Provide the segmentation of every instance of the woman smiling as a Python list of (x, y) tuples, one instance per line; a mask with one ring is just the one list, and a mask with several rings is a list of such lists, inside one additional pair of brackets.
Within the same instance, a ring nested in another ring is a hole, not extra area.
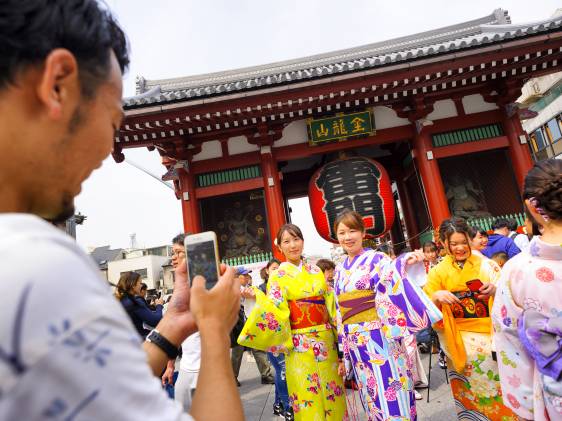
[(329, 289), (322, 271), (315, 265), (306, 264), (302, 259), (304, 240), (301, 230), (296, 225), (286, 224), (281, 227), (276, 238), (277, 244), (287, 261), (282, 263), (278, 269), (270, 272), (266, 296), (260, 290), (256, 294), (256, 306), (250, 315), (238, 340), (241, 345), (278, 354), (285, 353), (286, 375), (290, 403), (297, 421), (320, 420), (329, 420), (338, 421), (347, 419), (344, 387), (342, 378), (338, 374), (338, 357), (335, 327), (335, 308), (333, 292)]
[(444, 244), (447, 254), (439, 264), (430, 270), (424, 290), (429, 296), (442, 309), (443, 320), (434, 326), (440, 338), (440, 342), (448, 358), (450, 383), (459, 419), (497, 419), (508, 420), (515, 419), (512, 412), (503, 404), (497, 365), (492, 356), (492, 347), (490, 309), (495, 290), (495, 285), (499, 278), (500, 272), (487, 265), (484, 257), (471, 251), (468, 224), (461, 217), (443, 221), (439, 230), (440, 241)]
[[(406, 338), (441, 318), (441, 314), (420, 289), (406, 279), (406, 269), (416, 269), (425, 276), (421, 252), (404, 254), (393, 261), (384, 253), (362, 248), (366, 230), (361, 215), (349, 210), (339, 215), (333, 226), (339, 242), (347, 254), (346, 260), (336, 268), (334, 283), (338, 313), (338, 332), (343, 348), (347, 373), (352, 371), (360, 389), (360, 399), (369, 420), (405, 420), (416, 419), (413, 373), (414, 367), (407, 353)], [(343, 366), (339, 374), (344, 374)]]

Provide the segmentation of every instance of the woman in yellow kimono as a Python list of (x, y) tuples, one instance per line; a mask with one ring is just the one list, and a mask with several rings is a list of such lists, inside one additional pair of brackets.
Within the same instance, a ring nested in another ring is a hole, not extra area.
[(345, 391), (342, 379), (338, 374), (339, 359), (335, 329), (335, 303), (333, 293), (329, 290), (322, 272), (317, 266), (303, 263), (301, 258), (304, 242), (302, 232), (296, 225), (288, 224), (281, 227), (277, 236), (277, 244), (287, 260), (275, 271), (270, 274), (266, 295), (260, 291), (256, 292), (256, 304), (245, 325), (238, 339), (238, 343), (245, 346), (269, 352), (286, 354), (286, 377), (290, 402), (296, 421), (316, 421), (329, 420), (338, 421), (347, 419)]
[(450, 383), (456, 407), (458, 419), (499, 420), (504, 421), (517, 419), (509, 408), (503, 404), (497, 364), (492, 355), (492, 329), (490, 310), (500, 272), (499, 268), (486, 264), (484, 257), (471, 252), (467, 223), (463, 219), (454, 218), (445, 221), (441, 224), (439, 232), (440, 238), (448, 253), (441, 262), (430, 270), (424, 290), (435, 303), (440, 306), (443, 314), (443, 320), (434, 325), (448, 359)]

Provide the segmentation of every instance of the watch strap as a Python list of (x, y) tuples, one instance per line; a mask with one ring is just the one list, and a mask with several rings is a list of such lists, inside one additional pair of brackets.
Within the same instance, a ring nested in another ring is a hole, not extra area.
[(152, 343), (157, 346), (171, 359), (176, 359), (179, 353), (179, 349), (176, 347), (155, 329), (149, 333), (145, 341)]

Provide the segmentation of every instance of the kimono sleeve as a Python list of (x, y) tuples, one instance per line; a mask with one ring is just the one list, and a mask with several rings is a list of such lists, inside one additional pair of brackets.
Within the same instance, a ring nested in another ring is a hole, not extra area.
[(292, 347), (292, 339), (288, 304), (286, 299), (277, 280), (269, 280), (267, 296), (261, 290), (256, 290), (256, 304), (250, 314), (238, 338), (238, 343), (243, 346), (268, 352), (279, 353), (287, 353)]
[(533, 419), (533, 399), (527, 398), (533, 396), (534, 382), (534, 362), (525, 351), (519, 339), (517, 325), (522, 310), (513, 300), (509, 282), (510, 272), (504, 269), (499, 281), (492, 310), (492, 320), (495, 333), (494, 337), (498, 355), (497, 359), (504, 404), (514, 411), (517, 415), (525, 419)]
[(379, 276), (379, 282), (375, 284), (375, 301), (378, 315), (383, 325), (382, 329), (387, 339), (394, 339), (415, 333), (442, 319), (442, 314), (436, 306), (418, 286), (408, 280), (406, 276), (406, 254), (393, 261), (386, 256), (373, 265), (371, 272), (372, 277)]

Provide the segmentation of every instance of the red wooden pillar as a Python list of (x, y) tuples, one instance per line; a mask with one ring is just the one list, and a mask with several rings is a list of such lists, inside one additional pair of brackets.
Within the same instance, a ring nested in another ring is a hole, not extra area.
[(432, 226), (435, 227), (439, 226), (444, 219), (450, 218), (450, 213), (443, 183), (437, 161), (433, 156), (430, 134), (422, 126), (420, 130), (416, 129), (416, 136), (414, 140), (415, 157), (420, 173), (428, 205)]
[(407, 189), (407, 185), (401, 175), (396, 183), (402, 209), (404, 216), (404, 220), (408, 234), (409, 239), (408, 241), (412, 249), (415, 249), (419, 247), (419, 238), (411, 239), (415, 236), (419, 233), (419, 230), (414, 214), (415, 211), (412, 205), (411, 199)]
[(180, 188), (180, 197), (182, 208), (184, 232), (189, 233), (196, 233), (201, 232), (200, 213), (195, 191), (195, 179), (194, 175), (183, 168), (178, 168), (178, 172)]
[(286, 222), (283, 197), (280, 180), (278, 172), (277, 163), (272, 154), (271, 146), (261, 146), (261, 170), (263, 179), (264, 193), (268, 217), (269, 232), (272, 245), (272, 250), (275, 257), (281, 260), (284, 257), (277, 247), (273, 244), (279, 229)]
[(527, 134), (523, 129), (520, 122), (517, 111), (510, 116), (506, 115), (503, 121), (503, 126), (509, 142), (508, 152), (511, 160), (514, 172), (519, 189), (522, 191), (525, 177), (527, 173), (533, 166), (533, 162), (527, 142)]

